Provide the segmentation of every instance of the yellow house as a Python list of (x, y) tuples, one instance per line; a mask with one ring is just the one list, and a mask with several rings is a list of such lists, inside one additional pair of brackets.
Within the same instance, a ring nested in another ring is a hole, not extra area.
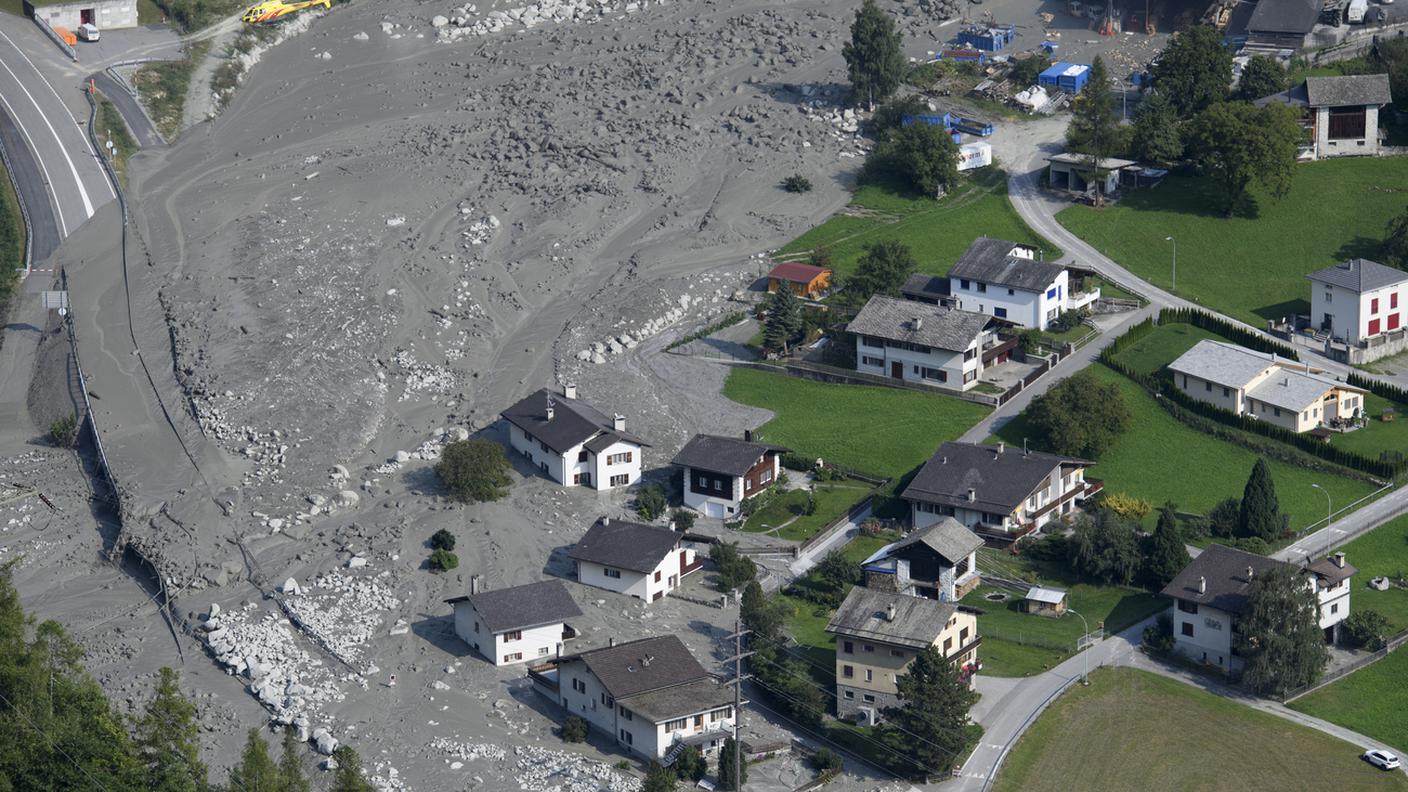
[(774, 292), (783, 287), (789, 288), (800, 297), (808, 299), (819, 299), (829, 290), (832, 271), (830, 267), (821, 267), (799, 262), (784, 262), (776, 265), (768, 274), (768, 293)]
[(1204, 339), (1168, 365), (1175, 387), (1189, 396), (1235, 413), (1270, 422), (1298, 433), (1362, 417), (1367, 391), (1335, 380), (1306, 365), (1268, 353), (1257, 352), (1234, 344)]
[(980, 642), (975, 614), (952, 603), (857, 587), (852, 589), (827, 626), (826, 631), (836, 636), (836, 693), (838, 717), (857, 717), (866, 724), (876, 723), (882, 709), (899, 705), (896, 680), (905, 673), (917, 654), (933, 646), (952, 662), (960, 664), (966, 676), (978, 669), (977, 648)]

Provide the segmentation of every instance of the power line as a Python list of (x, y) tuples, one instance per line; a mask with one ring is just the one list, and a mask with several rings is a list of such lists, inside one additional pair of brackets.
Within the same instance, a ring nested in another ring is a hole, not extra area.
[(106, 788), (97, 779), (75, 760), (54, 741), (50, 738), (48, 734), (30, 719), (28, 715), (0, 692), (0, 699), (14, 711), (18, 713), (51, 747), (62, 755), (91, 781), (96, 788), (106, 792)]

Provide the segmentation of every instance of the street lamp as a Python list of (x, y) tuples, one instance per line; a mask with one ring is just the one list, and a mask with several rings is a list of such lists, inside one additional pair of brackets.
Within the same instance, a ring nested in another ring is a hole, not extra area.
[(1327, 490), (1317, 483), (1311, 483), (1311, 487), (1321, 490), (1325, 496), (1327, 501), (1327, 516), (1325, 529), (1327, 534), (1326, 545), (1326, 556), (1329, 556), (1330, 547), (1332, 542), (1333, 532), (1330, 527), (1331, 526), (1332, 512), (1331, 497)]
[(1166, 241), (1170, 241), (1172, 244), (1172, 280), (1171, 291), (1176, 291), (1176, 239), (1172, 236), (1166, 236)]
[[(1082, 685), (1088, 685), (1089, 657), (1088, 653), (1090, 646), (1087, 641), (1086, 649), (1082, 651), (1084, 662), (1084, 669), (1082, 679)], [(1067, 607), (1067, 612), (1077, 615), (1082, 621), (1084, 631), (1084, 635), (1087, 639), (1090, 633), (1088, 628), (1088, 624), (1083, 615), (1071, 608)]]

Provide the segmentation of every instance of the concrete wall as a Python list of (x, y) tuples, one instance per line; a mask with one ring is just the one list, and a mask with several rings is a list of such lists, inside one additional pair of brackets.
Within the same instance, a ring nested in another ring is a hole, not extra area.
[[(543, 447), (539, 441), (532, 439), (521, 429), (515, 425), (509, 424), (510, 448), (529, 459), (532, 464), (540, 469), (553, 480), (560, 483), (571, 480), (567, 475), (568, 467), (567, 458)], [(571, 459), (577, 459), (574, 454)]]
[[(695, 553), (693, 549), (677, 547), (663, 559), (653, 572), (645, 574), (589, 562), (578, 562), (578, 579), (581, 583), (625, 594), (651, 602), (680, 586), (682, 579), (680, 557), (683, 552), (685, 565), (695, 562)], [(606, 576), (607, 568), (620, 572), (620, 578)]]
[[(842, 716), (867, 708), (881, 709), (896, 704), (897, 678), (905, 673), (916, 654), (916, 649), (882, 643), (874, 640), (835, 635), (837, 699), (838, 715)], [(970, 650), (959, 655), (959, 650), (971, 643), (977, 636), (976, 616), (958, 611), (945, 626), (933, 644), (947, 657), (960, 665), (977, 660), (977, 650)], [(845, 673), (848, 666), (852, 672), (850, 677)], [(845, 651), (848, 641), (852, 651)], [(874, 701), (867, 701), (866, 696), (874, 697)]]
[(136, 0), (91, 0), (87, 2), (79, 2), (60, 5), (37, 6), (33, 9), (35, 17), (47, 21), (51, 27), (63, 27), (76, 34), (85, 10), (91, 11), (93, 22), (101, 31), (111, 29), (134, 28), (138, 26)]
[(1242, 389), (1223, 386), (1197, 377), (1177, 372), (1171, 372), (1176, 386), (1181, 392), (1193, 398), (1233, 412), (1240, 415), (1244, 410), (1244, 395)]
[[(732, 487), (722, 492), (698, 492), (692, 489), (692, 467), (683, 467), (684, 482), (683, 505), (707, 515), (727, 519), (737, 516), (738, 509), (743, 499), (743, 483), (741, 477), (733, 477)], [(712, 511), (711, 504), (715, 507)]]

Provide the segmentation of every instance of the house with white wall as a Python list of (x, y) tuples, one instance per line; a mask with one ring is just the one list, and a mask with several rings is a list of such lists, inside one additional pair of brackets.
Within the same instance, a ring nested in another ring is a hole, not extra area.
[(733, 692), (705, 670), (676, 635), (669, 635), (610, 645), (561, 658), (558, 662), (529, 670), (535, 689), (610, 737), (627, 752), (669, 765), (687, 744), (708, 755), (717, 751), (734, 726)]
[(626, 430), (625, 418), (619, 414), (609, 417), (577, 398), (577, 387), (568, 384), (560, 395), (543, 388), (516, 403), (501, 414), (509, 426), (509, 446), (540, 469), (551, 479), (568, 486), (583, 486), (599, 490), (626, 488), (640, 479), (642, 464), (642, 449), (649, 444)]
[[(1244, 664), (1237, 648), (1237, 620), (1245, 614), (1252, 584), (1258, 575), (1285, 564), (1281, 561), (1216, 544), (1204, 550), (1161, 591), (1174, 601), (1170, 610), (1176, 651), (1188, 658), (1226, 672), (1240, 671)], [(1316, 609), (1317, 620), (1328, 644), (1339, 640), (1342, 622), (1349, 616), (1350, 579), (1357, 570), (1346, 563), (1344, 553), (1339, 553), (1299, 570), (1311, 595), (1307, 597), (1308, 606)]]
[(1063, 312), (1082, 309), (1094, 303), (1101, 296), (1098, 289), (1073, 293), (1070, 275), (1062, 265), (1037, 260), (1035, 249), (1006, 240), (983, 237), (974, 241), (948, 272), (949, 291), (958, 309), (988, 315), (1025, 328), (1043, 330)]
[(989, 315), (937, 305), (876, 295), (871, 298), (846, 328), (856, 337), (857, 371), (957, 391), (966, 391), (976, 386), (985, 367), (1005, 361), (1017, 342), (1015, 338), (1004, 342), (998, 338), (997, 329), (1000, 322)]
[(699, 569), (702, 565), (692, 548), (683, 547), (683, 535), (671, 529), (604, 517), (597, 521), (567, 553), (575, 563), (578, 581), (584, 584), (633, 596), (648, 602), (654, 602), (680, 586), (685, 576)]
[(445, 600), (453, 607), (456, 635), (475, 651), (499, 667), (524, 662), (539, 662), (559, 655), (566, 641), (574, 639), (577, 632), (566, 621), (583, 615), (562, 581), (550, 580), (490, 591), (480, 591), (478, 575), (471, 578), (471, 594)]
[(1375, 156), (1381, 153), (1379, 122), (1380, 109), (1392, 103), (1389, 75), (1385, 74), (1364, 74), (1309, 77), (1304, 82), (1285, 91), (1255, 101), (1258, 106), (1274, 103), (1282, 103), (1299, 109), (1302, 115), (1301, 125), (1308, 131), (1308, 141), (1302, 146), (1300, 158), (1312, 160), (1346, 156)]
[(1367, 391), (1335, 380), (1308, 366), (1270, 353), (1259, 352), (1226, 342), (1203, 339), (1167, 366), (1176, 388), (1188, 396), (1240, 415), (1250, 416), (1298, 432), (1304, 432), (1362, 416)]
[(760, 494), (777, 482), (781, 473), (781, 455), (791, 450), (781, 446), (753, 441), (751, 433), (745, 433), (744, 439), (702, 434), (695, 435), (675, 456), (672, 463), (683, 471), (683, 504), (709, 517), (728, 520), (739, 516), (744, 501)]
[(1390, 267), (1365, 259), (1353, 259), (1306, 275), (1311, 282), (1311, 326), (1339, 341), (1352, 345), (1362, 345), (1379, 336), (1400, 331), (1408, 325), (1408, 272)]
[(862, 563), (866, 587), (955, 603), (981, 583), (976, 553), (984, 544), (984, 540), (952, 517), (944, 517), (938, 521), (912, 531), (902, 539), (878, 550)]
[(1085, 479), (1085, 469), (1094, 464), (1089, 460), (1028, 450), (1008, 449), (1004, 443), (989, 445), (945, 441), (901, 494), (910, 506), (913, 528), (922, 529), (951, 517), (987, 541), (1005, 545), (1073, 512), (1084, 499), (1101, 490), (1102, 482)]

